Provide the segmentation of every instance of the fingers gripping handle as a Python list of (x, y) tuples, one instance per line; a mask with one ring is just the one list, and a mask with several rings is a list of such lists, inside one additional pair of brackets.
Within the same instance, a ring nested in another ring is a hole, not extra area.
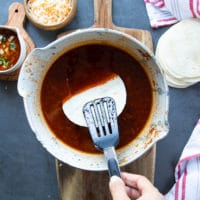
[(114, 158), (110, 158), (108, 161), (109, 176), (111, 177), (115, 175), (119, 177), (121, 177), (120, 173), (120, 169), (117, 162)]

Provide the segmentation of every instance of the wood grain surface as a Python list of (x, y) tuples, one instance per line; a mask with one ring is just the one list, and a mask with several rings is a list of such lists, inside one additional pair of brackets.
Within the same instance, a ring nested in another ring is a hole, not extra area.
[[(31, 38), (24, 28), (25, 16), (25, 12), (23, 4), (16, 2), (15, 2), (10, 5), (8, 13), (8, 20), (6, 24), (8, 26), (10, 26), (18, 28), (20, 33), (24, 40), (26, 45), (26, 54), (27, 56), (30, 52), (35, 46), (35, 45)], [(0, 80), (5, 80), (14, 81), (18, 79), (18, 75), (20, 70), (20, 67), (19, 69), (9, 74), (1, 74), (0, 76)]]
[[(108, 172), (95, 172), (85, 171), (78, 169), (72, 167), (61, 162), (56, 159), (56, 165), (58, 184), (59, 184), (60, 196), (62, 200), (98, 200), (107, 200), (112, 199), (109, 192), (108, 185), (109, 179)], [(112, 0), (94, 0), (94, 25), (90, 28), (103, 28), (101, 27), (114, 29), (128, 34), (134, 37), (144, 43), (149, 49), (153, 50), (152, 38), (150, 32), (143, 30), (127, 28), (119, 27), (113, 24), (112, 19)], [(132, 163), (126, 166), (121, 168), (122, 171), (125, 171), (144, 175), (149, 178), (153, 183), (154, 179), (155, 161), (156, 149), (155, 144), (149, 151), (140, 158)], [(64, 33), (59, 36), (65, 35)]]

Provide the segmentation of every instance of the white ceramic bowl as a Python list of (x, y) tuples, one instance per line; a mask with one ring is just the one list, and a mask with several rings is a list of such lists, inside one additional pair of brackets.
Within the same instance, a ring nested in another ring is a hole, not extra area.
[(0, 74), (9, 74), (17, 70), (22, 65), (24, 60), (26, 56), (26, 47), (25, 42), (23, 38), (20, 33), (18, 28), (10, 26), (0, 25), (0, 29), (1, 29), (9, 30), (17, 34), (18, 40), (19, 40), (20, 48), (20, 55), (15, 65), (10, 68), (6, 70), (0, 70)]
[(151, 52), (141, 43), (129, 35), (113, 30), (101, 28), (93, 29), (78, 30), (53, 42), (44, 48), (33, 50), (24, 63), (19, 76), (18, 87), (19, 94), (23, 97), (26, 114), (31, 127), (35, 133), (37, 138), (48, 151), (58, 159), (72, 166), (87, 170), (93, 170), (97, 171), (102, 170), (106, 170), (107, 166), (103, 155), (95, 154), (90, 154), (78, 151), (60, 142), (51, 131), (48, 126), (41, 111), (40, 98), (40, 93), (42, 82), (52, 63), (60, 56), (64, 53), (75, 47), (86, 44), (95, 43), (110, 44), (130, 53), (136, 59), (140, 62), (149, 76), (153, 91), (153, 106), (151, 116), (140, 134), (128, 145), (121, 149), (117, 150), (117, 154), (120, 166), (128, 164), (144, 154), (156, 142), (167, 135), (169, 127), (168, 126), (168, 88), (164, 78)]

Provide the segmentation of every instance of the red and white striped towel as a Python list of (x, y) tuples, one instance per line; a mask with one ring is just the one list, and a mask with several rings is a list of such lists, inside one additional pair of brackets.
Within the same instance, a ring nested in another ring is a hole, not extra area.
[(200, 200), (200, 119), (199, 119), (184, 149), (175, 170), (175, 183), (172, 189), (166, 194), (164, 199), (167, 200)]
[(189, 18), (200, 18), (200, 0), (144, 0), (144, 1), (146, 5), (147, 13), (149, 17), (151, 28), (156, 28), (161, 26), (165, 26), (173, 24), (181, 20)]

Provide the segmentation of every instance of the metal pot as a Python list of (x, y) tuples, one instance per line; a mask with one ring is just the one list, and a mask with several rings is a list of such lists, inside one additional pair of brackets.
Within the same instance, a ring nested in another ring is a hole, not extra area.
[(37, 138), (50, 153), (58, 159), (72, 166), (87, 170), (93, 170), (97, 171), (102, 170), (106, 170), (107, 166), (103, 155), (91, 154), (78, 151), (60, 142), (50, 130), (45, 120), (41, 109), (40, 100), (40, 93), (42, 82), (52, 63), (60, 56), (73, 48), (86, 44), (91, 44), (98, 43), (111, 45), (128, 52), (143, 66), (149, 77), (152, 86), (153, 94), (153, 106), (150, 118), (141, 132), (132, 142), (123, 148), (117, 150), (117, 154), (120, 166), (123, 166), (133, 161), (144, 154), (149, 149), (159, 140), (166, 136), (169, 130), (168, 123), (168, 87), (157, 63), (153, 55), (141, 42), (126, 34), (114, 30), (102, 28), (89, 29), (79, 30), (69, 34), (55, 41), (44, 48), (33, 50), (24, 63), (19, 76), (18, 87), (19, 94), (23, 97), (26, 114), (31, 127)]

